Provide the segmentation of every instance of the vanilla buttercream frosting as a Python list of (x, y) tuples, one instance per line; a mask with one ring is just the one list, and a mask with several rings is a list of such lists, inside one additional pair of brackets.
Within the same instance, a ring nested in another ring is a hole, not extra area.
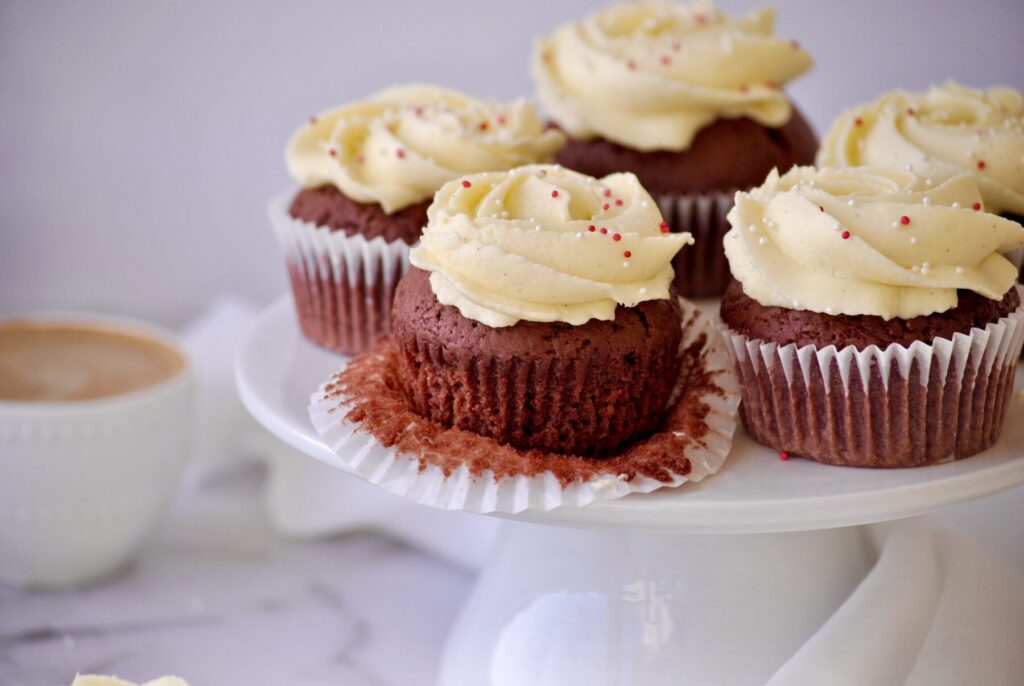
[(415, 84), (388, 89), (354, 103), (316, 114), (292, 135), (285, 154), (288, 171), (297, 183), (308, 188), (332, 184), (354, 201), (380, 204), (388, 214), (430, 198), (445, 182), (467, 173), (507, 169), (526, 164), (550, 161), (565, 139), (559, 132), (547, 129), (533, 105), (521, 100), (506, 104), (477, 99), (454, 91), (428, 85)]
[(971, 174), (982, 194), (986, 211), (1024, 215), (1024, 94), (1011, 88), (972, 89), (950, 81), (922, 92), (890, 91), (872, 102), (847, 110), (833, 124), (823, 141), (817, 160), (818, 166), (844, 166), (877, 165), (910, 168), (916, 173), (938, 180), (966, 172)]
[(554, 165), (531, 165), (507, 171), (470, 175), (446, 184), (436, 194), (421, 241), (409, 254), (413, 265), (429, 271), (432, 290), (441, 303), (457, 307), (462, 315), (492, 327), (510, 326), (521, 320), (541, 322), (559, 321), (579, 325), (591, 319), (613, 320), (617, 305), (632, 307), (643, 301), (668, 298), (674, 275), (671, 259), (682, 247), (693, 242), (689, 233), (670, 233), (655, 202), (631, 173), (620, 173), (597, 179)]
[(968, 289), (991, 299), (1000, 300), (1017, 280), (1017, 269), (1000, 253), (1024, 247), (1024, 226), (982, 210), (982, 197), (970, 174), (964, 174), (939, 182), (900, 169), (870, 167), (832, 168), (796, 167), (781, 176), (774, 170), (763, 185), (748, 192), (738, 192), (728, 218), (732, 227), (725, 237), (725, 250), (733, 275), (742, 285), (744, 293), (761, 304), (838, 315), (875, 315), (886, 319), (909, 318), (946, 311), (957, 305), (957, 289)]
[(774, 36), (774, 11), (766, 8), (738, 18), (727, 17), (710, 3), (641, 2), (612, 5), (579, 22), (563, 26), (535, 45), (532, 68), (540, 99), (555, 121), (576, 139), (601, 137), (638, 150), (687, 150), (698, 131), (718, 118), (749, 117), (766, 126), (781, 127), (791, 118), (791, 105), (780, 87), (811, 67), (814, 61), (796, 42)]

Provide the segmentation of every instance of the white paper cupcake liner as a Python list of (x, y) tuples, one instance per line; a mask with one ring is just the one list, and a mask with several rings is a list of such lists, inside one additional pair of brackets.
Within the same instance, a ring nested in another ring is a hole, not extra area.
[[(687, 474), (671, 473), (663, 480), (641, 475), (628, 481), (623, 475), (612, 473), (600, 474), (563, 485), (552, 472), (546, 471), (536, 475), (519, 475), (496, 479), (493, 471), (488, 469), (474, 475), (465, 463), (445, 474), (441, 468), (428, 462), (422, 464), (418, 456), (386, 447), (372, 434), (345, 417), (351, 408), (350, 399), (332, 395), (328, 390), (336, 375), (320, 386), (312, 396), (309, 409), (312, 424), (331, 449), (347, 467), (365, 479), (391, 492), (432, 507), (481, 513), (515, 513), (527, 510), (547, 510), (564, 506), (584, 506), (595, 501), (616, 499), (632, 493), (647, 493), (663, 487), (675, 487), (687, 481), (698, 481), (716, 472), (724, 462), (729, 452), (737, 422), (736, 412), (739, 401), (739, 390), (729, 353), (715, 324), (691, 303), (682, 300), (684, 325), (681, 351), (703, 338), (701, 349), (705, 371), (713, 374), (717, 392), (704, 394), (699, 399), (709, 407), (705, 422), (708, 432), (697, 441), (690, 441), (684, 450), (691, 466)], [(674, 432), (675, 439), (684, 440), (683, 432)], [(367, 355), (380, 355), (376, 349)]]
[(343, 231), (337, 231), (293, 218), (287, 211), (294, 192), (285, 192), (272, 199), (267, 209), (272, 226), (286, 257), (294, 299), (301, 330), (307, 338), (321, 347), (347, 354), (355, 354), (369, 348), (379, 335), (390, 331), (390, 310), (396, 284), (409, 267), (408, 257), (411, 246), (401, 240), (387, 241), (381, 236), (369, 240), (358, 234), (349, 236)]
[(736, 364), (743, 393), (742, 413), (746, 429), (762, 444), (831, 464), (872, 467), (905, 467), (931, 464), (969, 456), (990, 447), (997, 439), (1003, 423), (1024, 338), (1024, 305), (997, 322), (930, 343), (917, 341), (908, 346), (893, 344), (884, 349), (872, 345), (864, 349), (786, 345), (750, 338), (728, 329), (724, 332)]
[(694, 235), (695, 243), (682, 249), (673, 260), (675, 271), (675, 283), (679, 293), (685, 297), (702, 297), (719, 296), (724, 292), (732, 277), (724, 252), (723, 244), (724, 236), (730, 227), (726, 216), (734, 204), (735, 189), (701, 194), (670, 194), (657, 196), (656, 200), (664, 218), (674, 232), (687, 231)]

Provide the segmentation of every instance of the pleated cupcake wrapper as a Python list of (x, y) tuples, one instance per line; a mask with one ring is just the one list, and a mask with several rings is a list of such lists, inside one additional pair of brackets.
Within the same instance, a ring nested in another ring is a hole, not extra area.
[(716, 381), (722, 392), (701, 398), (710, 407), (705, 421), (708, 429), (700, 447), (691, 447), (686, 454), (692, 465), (687, 475), (672, 473), (667, 481), (644, 477), (628, 480), (615, 474), (600, 475), (563, 486), (551, 472), (496, 479), (490, 469), (474, 476), (464, 464), (446, 475), (439, 467), (429, 463), (423, 468), (415, 455), (405, 454), (384, 446), (369, 432), (359, 430), (359, 425), (344, 419), (349, 407), (342, 398), (327, 396), (328, 379), (312, 396), (309, 410), (312, 424), (330, 448), (351, 471), (388, 491), (432, 507), (481, 513), (515, 513), (527, 510), (549, 510), (561, 506), (582, 507), (595, 501), (617, 499), (632, 493), (648, 493), (663, 487), (675, 487), (687, 481), (698, 481), (716, 472), (724, 462), (730, 449), (737, 421), (736, 410), (739, 403), (739, 392), (728, 351), (715, 324), (691, 303), (683, 301), (683, 318), (693, 324), (684, 328), (682, 346), (692, 343), (705, 333), (705, 365), (709, 371), (717, 372)]
[(285, 254), (300, 327), (305, 337), (323, 348), (347, 354), (355, 354), (371, 346), (378, 336), (390, 330), (390, 312), (394, 291), (401, 276), (407, 271), (410, 246), (401, 240), (387, 241), (381, 236), (368, 240), (361, 235), (350, 235), (293, 218), (288, 212), (292, 191), (275, 197), (268, 205), (268, 215), (279, 242)]
[(922, 466), (971, 455), (992, 446), (1002, 427), (1024, 338), (1024, 305), (997, 322), (927, 344), (919, 341), (907, 346), (893, 344), (884, 349), (872, 345), (864, 349), (786, 345), (750, 338), (727, 329), (725, 335), (735, 360), (743, 392), (742, 415), (748, 431), (761, 443), (826, 463), (878, 467)]
[(724, 254), (723, 239), (730, 227), (726, 217), (734, 202), (735, 190), (697, 194), (677, 195), (673, 194), (656, 196), (656, 200), (665, 220), (673, 231), (687, 231), (694, 235), (695, 243), (684, 248), (678, 253), (673, 261), (676, 287), (684, 297), (709, 297), (722, 295), (732, 277)]

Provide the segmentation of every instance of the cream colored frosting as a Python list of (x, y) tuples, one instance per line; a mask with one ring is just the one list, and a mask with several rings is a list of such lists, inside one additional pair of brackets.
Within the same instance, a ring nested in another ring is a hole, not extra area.
[(951, 81), (918, 93), (895, 91), (885, 93), (873, 102), (848, 110), (835, 121), (822, 143), (817, 160), (818, 166), (844, 166), (877, 165), (904, 168), (908, 165), (915, 172), (936, 180), (967, 172), (972, 175), (984, 198), (985, 209), (992, 212), (1024, 215), (1024, 94), (1011, 88), (970, 89)]
[(560, 321), (578, 325), (591, 319), (614, 320), (616, 305), (631, 307), (648, 300), (668, 298), (674, 275), (671, 258), (684, 246), (693, 242), (689, 233), (669, 233), (657, 205), (632, 173), (620, 173), (597, 179), (554, 165), (532, 165), (504, 172), (471, 175), (442, 186), (428, 212), (429, 221), (419, 245), (410, 252), (412, 265), (431, 271), (431, 288), (441, 303), (457, 307), (462, 315), (493, 327), (509, 326), (521, 320), (544, 322)]
[(812, 58), (795, 42), (773, 36), (774, 10), (765, 8), (739, 18), (726, 17), (710, 3), (643, 2), (614, 5), (596, 13), (581, 22), (563, 26), (551, 36), (536, 43), (533, 59), (533, 73), (542, 103), (558, 124), (576, 138), (602, 137), (638, 150), (682, 150), (688, 148), (698, 131), (718, 118), (749, 117), (767, 126), (780, 127), (791, 118), (791, 106), (780, 86), (812, 67)]
[(1024, 246), (1024, 226), (981, 210), (981, 193), (967, 173), (938, 183), (902, 170), (869, 167), (833, 168), (796, 167), (781, 177), (773, 170), (763, 185), (749, 192), (738, 192), (728, 218), (732, 227), (725, 237), (725, 249), (733, 275), (740, 281), (746, 294), (763, 305), (834, 314), (908, 318), (945, 311), (957, 305), (957, 289), (968, 289), (991, 299), (1001, 299), (1017, 279), (1017, 270), (1001, 253)]
[[(116, 677), (96, 675), (77, 675), (73, 681), (71, 686), (138, 686), (137, 684)], [(185, 681), (177, 677), (172, 676), (168, 676), (152, 680), (140, 686), (189, 686)]]
[(523, 100), (503, 104), (475, 99), (457, 92), (427, 85), (406, 85), (382, 91), (365, 100), (320, 113), (296, 131), (286, 147), (286, 164), (294, 180), (306, 188), (332, 184), (354, 201), (380, 204), (388, 214), (431, 197), (445, 182), (467, 173), (507, 169), (525, 164), (550, 161), (565, 139), (558, 131), (547, 130), (535, 108)]

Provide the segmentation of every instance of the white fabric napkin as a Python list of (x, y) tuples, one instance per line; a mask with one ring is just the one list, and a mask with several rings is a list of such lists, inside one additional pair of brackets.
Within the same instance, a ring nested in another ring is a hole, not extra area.
[(372, 530), (402, 541), (471, 571), (479, 568), (492, 547), (499, 524), (497, 519), (464, 513), (442, 511), (416, 505), (319, 462), (287, 446), (260, 426), (246, 411), (237, 394), (233, 375), (235, 352), (256, 317), (257, 308), (247, 301), (227, 296), (214, 302), (205, 313), (183, 329), (184, 343), (196, 363), (200, 381), (199, 395), (200, 425), (196, 458), (187, 477), (193, 486), (215, 481), (245, 462), (254, 460), (266, 464), (265, 508), (272, 524), (280, 535), (298, 538), (334, 535), (357, 530)]

